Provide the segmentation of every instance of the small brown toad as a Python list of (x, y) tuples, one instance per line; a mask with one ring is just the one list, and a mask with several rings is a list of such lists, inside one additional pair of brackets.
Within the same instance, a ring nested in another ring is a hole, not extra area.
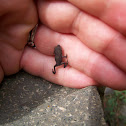
[(62, 62), (62, 58), (67, 58), (67, 54), (66, 56), (62, 56), (62, 49), (60, 45), (57, 45), (54, 49), (55, 58), (56, 64), (55, 66), (54, 64), (54, 70), (52, 69), (53, 74), (57, 73), (56, 72), (55, 67), (59, 66), (63, 64), (64, 64), (64, 68), (68, 65), (68, 61), (66, 62)]

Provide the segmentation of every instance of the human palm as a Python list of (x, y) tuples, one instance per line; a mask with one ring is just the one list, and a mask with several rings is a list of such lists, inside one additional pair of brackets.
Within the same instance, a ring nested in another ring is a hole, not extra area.
[[(98, 1), (96, 0), (91, 3), (91, 1), (74, 0), (62, 1), (47, 1), (37, 0), (36, 5), (31, 1), (24, 1), (14, 0), (10, 3), (13, 7), (7, 10), (0, 11), (1, 15), (1, 26), (0, 39), (1, 37), (0, 46), (0, 61), (1, 65), (0, 69), (0, 80), (2, 80), (4, 74), (9, 75), (18, 72), (21, 68), (30, 73), (34, 75), (42, 77), (52, 82), (65, 86), (76, 88), (82, 88), (91, 85), (102, 85), (110, 87), (116, 89), (122, 90), (126, 89), (126, 60), (125, 56), (126, 48), (126, 37), (125, 39), (126, 31), (126, 13), (125, 15), (126, 7), (126, 2), (117, 0), (115, 1)], [(52, 69), (55, 64), (54, 56), (53, 55), (54, 47), (59, 44), (62, 46), (64, 53), (68, 55), (68, 61), (69, 65), (65, 68), (62, 67), (56, 68), (57, 72), (55, 75), (52, 73)], [(36, 49), (34, 49), (26, 46), (29, 31), (33, 28), (37, 22), (38, 18), (40, 20), (38, 28), (35, 36), (35, 40)], [(20, 5), (20, 7), (14, 5)], [(38, 11), (38, 17), (36, 16)]]

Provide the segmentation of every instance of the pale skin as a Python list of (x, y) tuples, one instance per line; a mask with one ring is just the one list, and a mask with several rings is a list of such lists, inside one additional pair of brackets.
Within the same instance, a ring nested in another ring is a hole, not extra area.
[[(2, 0), (0, 6), (0, 82), (3, 80), (4, 76), (10, 75), (16, 73), (21, 69), (23, 69), (27, 72), (33, 75), (42, 77), (51, 82), (61, 85), (74, 88), (83, 88), (87, 86), (94, 85), (101, 85), (110, 87), (114, 89), (121, 90), (126, 90), (126, 13), (126, 0), (108, 0), (110, 1), (103, 0), (102, 1), (96, 0), (92, 1), (82, 0), (55, 0), (57, 1), (51, 0), (47, 1), (40, 0), (36, 1), (36, 5), (32, 0), (14, 0), (8, 1)], [(55, 75), (52, 73), (52, 69), (55, 64), (55, 59), (53, 55), (54, 49), (59, 43), (63, 49), (63, 53), (68, 55), (68, 66), (65, 68), (59, 66)], [(25, 46), (27, 42), (27, 38), (30, 31), (35, 25), (39, 18), (40, 23), (36, 33), (35, 40), (36, 49)]]

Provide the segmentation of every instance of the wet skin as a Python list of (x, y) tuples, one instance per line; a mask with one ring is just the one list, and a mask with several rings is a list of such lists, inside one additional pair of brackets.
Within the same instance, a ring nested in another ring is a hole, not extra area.
[(67, 58), (67, 54), (66, 56), (62, 56), (62, 49), (60, 45), (57, 45), (54, 49), (55, 58), (56, 64), (54, 66), (54, 71), (52, 68), (53, 75), (54, 73), (55, 75), (56, 71), (55, 67), (59, 66), (63, 64), (64, 64), (64, 68), (68, 65), (68, 61), (66, 62), (62, 62), (62, 58)]

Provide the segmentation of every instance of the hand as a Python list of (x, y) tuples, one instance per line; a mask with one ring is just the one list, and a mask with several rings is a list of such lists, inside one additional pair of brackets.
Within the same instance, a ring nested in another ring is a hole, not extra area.
[[(125, 39), (126, 31), (126, 2), (117, 0), (115, 1), (99, 1), (95, 0), (93, 3), (89, 1), (76, 0), (62, 1), (46, 1), (38, 0), (38, 9), (40, 21), (43, 24), (40, 24), (36, 34), (35, 41), (36, 46), (39, 51), (28, 48), (25, 51), (22, 62), (22, 67), (27, 71), (35, 75), (43, 77), (48, 80), (52, 82), (66, 86), (77, 88), (82, 88), (91, 85), (102, 85), (110, 87), (114, 89), (122, 90), (126, 89), (126, 42), (126, 37)], [(64, 55), (68, 54), (68, 61), (69, 65), (65, 68), (62, 67), (56, 68), (57, 73), (54, 75), (51, 70), (55, 64), (53, 53), (54, 47), (60, 43), (64, 51)]]
[[(18, 63), (18, 68), (14, 72), (8, 73), (11, 74), (16, 72), (20, 69), (19, 66), (19, 62), (18, 57), (20, 59), (22, 54), (21, 65), (21, 68), (32, 74), (43, 77), (48, 80), (55, 83), (66, 86), (76, 88), (82, 88), (91, 85), (102, 85), (110, 87), (115, 89), (122, 90), (126, 89), (125, 60), (125, 52), (126, 48), (125, 44), (126, 38), (125, 40), (126, 30), (125, 24), (126, 16), (122, 13), (125, 12), (125, 7), (126, 3), (118, 1), (114, 2), (110, 1), (112, 3), (103, 2), (99, 3), (96, 1), (92, 4), (81, 1), (72, 0), (68, 2), (66, 1), (44, 1), (38, 0), (37, 5), (40, 21), (45, 25), (39, 24), (39, 26), (35, 38), (36, 49), (26, 47), (24, 52), (22, 56), (24, 46), (26, 42), (26, 33), (19, 37), (16, 38), (25, 38), (25, 39), (17, 39), (21, 45), (18, 46), (19, 49), (17, 55), (21, 50), (21, 55), (18, 56), (16, 55), (15, 58)], [(54, 48), (57, 44), (61, 45), (64, 51), (64, 55), (67, 54), (68, 58), (69, 65), (65, 68), (62, 67), (56, 68), (57, 73), (55, 75), (52, 73), (52, 69), (55, 64), (55, 62), (53, 54)], [(10, 68), (10, 64), (6, 71), (15, 70)], [(34, 9), (35, 15), (32, 14), (32, 18), (36, 16), (36, 12)], [(2, 68), (4, 63), (7, 63), (3, 60), (0, 61), (3, 61)], [(12, 40), (16, 39), (14, 35)], [(17, 53), (13, 52), (14, 53), (10, 53), (14, 55)], [(10, 52), (5, 55), (9, 56)], [(120, 4), (120, 8), (116, 5)], [(36, 21), (31, 25), (30, 29)], [(22, 40), (23, 40), (24, 44), (22, 45)], [(3, 72), (7, 75), (7, 72)], [(118, 22), (115, 20), (119, 19)], [(78, 9), (80, 7), (81, 11)], [(119, 18), (119, 14), (121, 15)], [(71, 5), (74, 4), (75, 6)], [(13, 44), (15, 45), (14, 41)]]

